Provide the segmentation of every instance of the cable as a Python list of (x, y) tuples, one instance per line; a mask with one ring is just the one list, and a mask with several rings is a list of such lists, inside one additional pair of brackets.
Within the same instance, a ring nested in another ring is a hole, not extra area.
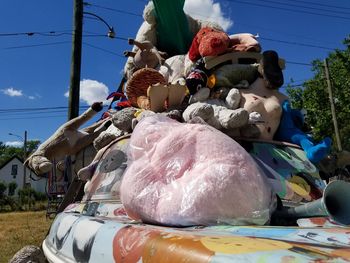
[(264, 40), (270, 41), (283, 43), (287, 44), (291, 44), (296, 45), (310, 47), (315, 48), (326, 49), (324, 50), (334, 51), (335, 49), (330, 48), (326, 47), (313, 45), (301, 43), (296, 42), (292, 42), (280, 40), (277, 40), (269, 38), (259, 37), (260, 38)]
[[(0, 111), (25, 111), (32, 110), (30, 111), (44, 110), (61, 109), (67, 109), (70, 107), (66, 106), (59, 106), (57, 107), (50, 107), (34, 108), (19, 108), (1, 109), (0, 107)], [(86, 109), (90, 107), (91, 106), (80, 106), (79, 109)]]
[(323, 14), (312, 12), (302, 10), (298, 10), (287, 8), (278, 7), (274, 6), (260, 4), (248, 2), (246, 2), (238, 0), (225, 0), (229, 2), (234, 2), (243, 4), (257, 6), (267, 8), (277, 9), (280, 10), (293, 12), (300, 13), (310, 14), (320, 16), (335, 18), (350, 20), (350, 18), (349, 17), (345, 17), (332, 15)]
[(47, 43), (37, 44), (29, 45), (17, 46), (4, 48), (2, 48), (6, 50), (15, 49), (27, 48), (34, 47), (46, 46), (55, 45), (70, 43), (72, 42), (70, 41), (63, 41), (61, 42), (57, 42)]
[(318, 2), (317, 3), (313, 2), (304, 1), (300, 0), (292, 0), (290, 1), (296, 2), (307, 3), (305, 4), (315, 5), (328, 7), (342, 9), (346, 9), (350, 10), (350, 7), (337, 6), (331, 5), (322, 4)]
[[(59, 31), (54, 31), (36, 32), (25, 32), (7, 33), (0, 33), (0, 37), (3, 36), (19, 36), (23, 35), (30, 36), (36, 35), (49, 36), (53, 36), (68, 35), (66, 34), (71, 35), (71, 34), (71, 30), (63, 30)], [(70, 33), (66, 33), (69, 32), (70, 32)]]
[[(292, 4), (279, 2), (278, 1), (268, 0), (264, 0), (264, 3), (268, 2), (269, 3), (277, 4), (281, 5), (285, 5), (293, 7), (306, 8), (306, 9), (322, 11), (327, 12), (337, 13), (350, 15), (350, 13), (348, 12), (336, 11), (324, 9), (320, 8), (310, 7), (299, 5)], [(258, 0), (260, 1), (262, 0)]]
[(63, 117), (67, 117), (67, 115), (52, 115), (50, 116), (44, 116), (28, 117), (22, 117), (6, 118), (0, 119), (0, 120), (4, 121), (5, 120), (25, 119), (29, 120), (28, 119), (30, 120), (31, 119), (37, 119), (50, 118)]
[(131, 15), (133, 16), (142, 17), (142, 15), (130, 12), (125, 11), (123, 10), (111, 8), (93, 4), (85, 2), (84, 1), (84, 5), (90, 7), (90, 6), (98, 8), (107, 10), (120, 13), (125, 14)]
[(312, 64), (308, 63), (296, 62), (286, 61), (286, 63), (291, 64), (299, 65), (306, 66), (312, 66)]
[(107, 53), (115, 55), (119, 57), (125, 58), (126, 57), (112, 51), (107, 50), (93, 45), (89, 44), (85, 42), (83, 42), (83, 45), (89, 46), (89, 47), (97, 49)]

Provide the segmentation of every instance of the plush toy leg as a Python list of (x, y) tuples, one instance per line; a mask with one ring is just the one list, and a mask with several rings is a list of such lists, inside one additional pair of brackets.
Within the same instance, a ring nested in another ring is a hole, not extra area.
[(26, 160), (25, 164), (29, 166), (32, 169), (39, 175), (44, 174), (51, 171), (52, 167), (52, 162), (45, 157), (43, 156), (37, 155), (33, 155), (35, 156), (31, 156)]
[(331, 139), (328, 137), (324, 138), (321, 142), (315, 145), (314, 144), (306, 135), (300, 134), (296, 135), (292, 137), (292, 142), (301, 146), (305, 152), (307, 157), (311, 162), (316, 163), (320, 162), (325, 156), (329, 153), (331, 145)]
[(214, 111), (212, 106), (206, 103), (202, 103), (198, 102), (196, 103), (190, 104), (183, 113), (183, 117), (186, 122), (188, 122), (192, 119), (196, 117), (199, 117), (205, 121), (207, 121), (211, 119), (214, 115)]
[(239, 90), (235, 88), (232, 88), (229, 92), (227, 96), (226, 97), (226, 103), (229, 109), (237, 109), (239, 105), (241, 98), (241, 96)]
[(168, 97), (168, 101), (169, 107), (177, 106), (181, 105), (186, 94), (186, 87), (185, 85), (175, 84), (170, 84), (168, 87), (168, 93), (169, 91)]
[(222, 107), (218, 106), (214, 108), (215, 114), (215, 115), (219, 121), (222, 127), (226, 129), (238, 128), (248, 124), (249, 116), (249, 114), (245, 109), (241, 108), (235, 110), (231, 110), (224, 107)]
[(137, 104), (140, 109), (144, 109), (149, 110), (150, 108), (150, 102), (148, 97), (146, 96), (139, 96), (137, 99)]
[(149, 98), (150, 102), (150, 110), (152, 110), (154, 112), (161, 112), (165, 110), (164, 104), (168, 96), (169, 91), (167, 86), (163, 84), (158, 84), (160, 83), (153, 85), (148, 88), (147, 94)]
[(276, 89), (282, 86), (284, 82), (283, 74), (279, 64), (279, 59), (278, 55), (275, 51), (269, 50), (264, 52), (263, 52), (261, 61), (260, 62), (259, 72), (262, 74), (263, 78), (267, 81), (268, 87), (272, 89)]

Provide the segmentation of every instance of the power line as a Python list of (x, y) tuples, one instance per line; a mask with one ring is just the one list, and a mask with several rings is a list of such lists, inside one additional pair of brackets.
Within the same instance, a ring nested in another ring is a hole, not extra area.
[(139, 17), (142, 17), (142, 15), (130, 12), (123, 10), (107, 7), (102, 6), (98, 5), (85, 2), (84, 1), (84, 5), (90, 7), (90, 6), (98, 8), (107, 10), (119, 13), (126, 14)]
[[(68, 107), (66, 106), (59, 106), (55, 107), (50, 107), (32, 108), (8, 108), (6, 109), (0, 108), (0, 112), (3, 111), (7, 112), (12, 111), (38, 111), (45, 110), (62, 109), (68, 109)], [(91, 106), (81, 106), (78, 108), (82, 109), (86, 109), (90, 107)]]
[(3, 49), (7, 50), (14, 49), (29, 48), (34, 47), (47, 46), (63, 44), (71, 43), (71, 41), (63, 41), (59, 42), (45, 43), (29, 45), (16, 46), (3, 48)]
[[(25, 32), (7, 33), (0, 33), (0, 37), (13, 36), (20, 36), (24, 35), (29, 36), (39, 35), (44, 36), (55, 36), (68, 35), (72, 35), (71, 30), (62, 30), (60, 31), (54, 31), (36, 32)], [(66, 33), (69, 32), (71, 33)]]
[(338, 6), (324, 4), (317, 2), (318, 3), (305, 1), (299, 0), (292, 0), (290, 1), (296, 2), (307, 3), (305, 4), (315, 5), (327, 7), (334, 8), (342, 9), (346, 9), (350, 10), (350, 7)]
[(124, 58), (126, 57), (119, 54), (112, 51), (107, 50), (96, 46), (94, 45), (89, 44), (85, 42), (83, 42), (83, 45), (85, 45), (89, 47), (94, 48), (107, 53), (115, 55), (120, 57)]
[(63, 117), (67, 117), (67, 115), (51, 115), (49, 116), (44, 116), (28, 117), (20, 117), (8, 118), (4, 118), (0, 119), (1, 120), (12, 120), (27, 119), (37, 119), (50, 118)]
[(321, 11), (334, 13), (339, 14), (345, 14), (349, 15), (350, 13), (348, 12), (336, 11), (327, 9), (312, 7), (308, 7), (306, 6), (293, 4), (280, 2), (271, 0), (264, 0), (264, 3), (267, 3), (265, 2), (281, 5), (286, 5), (291, 7), (304, 8), (312, 10), (316, 10)]
[(288, 11), (296, 13), (302, 13), (309, 14), (326, 17), (337, 18), (341, 19), (350, 20), (350, 18), (348, 17), (338, 16), (326, 14), (322, 14), (308, 11), (291, 9), (289, 8), (285, 8), (268, 5), (260, 4), (256, 3), (246, 2), (238, 0), (226, 0), (226, 1), (239, 3), (242, 4), (257, 6), (267, 8), (277, 9), (279, 10)]
[(312, 66), (312, 64), (308, 63), (297, 62), (287, 61), (286, 62), (286, 63), (291, 64), (299, 65), (306, 66)]
[(264, 40), (276, 42), (288, 44), (303, 46), (307, 47), (318, 48), (327, 50), (331, 51), (336, 50), (331, 48), (320, 46), (314, 45), (301, 43), (297, 42), (291, 42), (282, 40), (278, 40), (269, 38), (259, 37), (260, 38)]

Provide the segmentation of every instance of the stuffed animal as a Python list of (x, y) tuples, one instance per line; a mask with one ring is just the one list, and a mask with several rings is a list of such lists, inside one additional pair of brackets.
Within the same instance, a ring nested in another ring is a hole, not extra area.
[(317, 143), (318, 144), (314, 143), (312, 139), (299, 128), (296, 125), (293, 119), (292, 109), (288, 100), (285, 100), (282, 104), (283, 113), (281, 119), (279, 127), (275, 135), (275, 139), (283, 141), (290, 142), (295, 144), (300, 145), (305, 152), (307, 157), (311, 162), (316, 163), (320, 162), (329, 153), (331, 145), (331, 139), (328, 137), (324, 138), (321, 142)]
[(231, 44), (229, 36), (223, 31), (219, 30), (209, 27), (205, 27), (200, 30), (196, 35), (193, 40), (188, 53), (189, 59), (193, 62), (197, 61), (199, 58), (209, 56), (217, 56), (229, 52), (233, 51)]
[[(144, 9), (143, 14), (144, 21), (137, 32), (135, 39), (138, 42), (148, 41), (154, 45), (157, 49), (167, 53), (171, 57), (178, 55), (185, 55), (190, 47), (192, 39), (201, 28), (209, 26), (218, 29), (223, 29), (217, 23), (208, 21), (202, 21), (194, 18), (184, 13), (183, 8), (184, 4), (184, 0), (176, 1), (153, 0), (148, 2)], [(135, 67), (133, 58), (129, 57), (124, 67), (124, 72), (127, 79), (129, 79), (134, 71), (135, 73)], [(138, 47), (134, 46), (132, 51), (137, 53)]]
[[(239, 74), (243, 77), (230, 83), (230, 86), (235, 85), (242, 80), (247, 80), (251, 83), (256, 79), (258, 71), (257, 72), (257, 67), (252, 67), (252, 65), (246, 65), (234, 64), (224, 66), (226, 69), (221, 69), (221, 64), (211, 69), (206, 68), (203, 58), (206, 57), (216, 57), (223, 54), (240, 51), (249, 51), (260, 52), (261, 48), (259, 44), (253, 35), (247, 33), (243, 34), (238, 34), (230, 36), (222, 30), (217, 30), (213, 28), (207, 27), (201, 29), (194, 38), (188, 53), (188, 57), (193, 63), (190, 71), (186, 78), (186, 84), (191, 95), (198, 91), (201, 88), (207, 86), (211, 87), (216, 86), (223, 86), (223, 84), (218, 82), (218, 75), (213, 71), (218, 70), (223, 72), (232, 70), (233, 67), (236, 72), (238, 67), (247, 67), (242, 70), (241, 68)], [(229, 71), (228, 74), (235, 75), (239, 78), (238, 73), (231, 74)], [(250, 77), (252, 74), (252, 70), (254, 71), (252, 77)], [(247, 78), (242, 78), (251, 75)]]
[(106, 130), (111, 123), (110, 119), (102, 120), (82, 130), (78, 130), (80, 126), (89, 120), (98, 112), (102, 110), (102, 103), (94, 103), (92, 106), (79, 116), (67, 122), (57, 129), (57, 130), (52, 136), (39, 146), (39, 147), (25, 162), (25, 164), (39, 175), (49, 172), (52, 167), (52, 161), (54, 158), (58, 159), (62, 158), (66, 155), (73, 155), (93, 142), (93, 141), (102, 131)]
[[(189, 105), (183, 113), (183, 117), (186, 122), (188, 122), (196, 117), (200, 117), (201, 118), (210, 125), (232, 136), (239, 136), (239, 128), (256, 123), (262, 121), (260, 114), (256, 112), (249, 112), (243, 108), (238, 108), (241, 98), (240, 91), (237, 89), (231, 89), (224, 100), (218, 99), (207, 99), (202, 102), (196, 102)], [(203, 91), (208, 90), (208, 88), (204, 88), (199, 91), (199, 93), (203, 93)], [(255, 133), (250, 135), (253, 137), (258, 136)], [(205, 98), (204, 94), (201, 99)], [(208, 92), (205, 94), (209, 94), (209, 90)]]
[(149, 41), (147, 41), (139, 42), (133, 39), (129, 39), (128, 42), (130, 45), (134, 45), (138, 47), (138, 49), (136, 52), (130, 51), (125, 51), (124, 54), (127, 57), (131, 57), (133, 58), (133, 62), (135, 66), (135, 69), (146, 68), (144, 67), (154, 68), (159, 65), (163, 64), (167, 56), (168, 55), (164, 52), (158, 51), (158, 49)]
[(177, 106), (181, 104), (186, 94), (186, 86), (179, 84), (167, 84), (165, 78), (157, 70), (149, 68), (138, 69), (132, 76), (131, 79), (127, 81), (126, 90), (127, 96), (132, 106), (142, 109), (149, 110), (156, 112), (162, 112), (167, 108)]

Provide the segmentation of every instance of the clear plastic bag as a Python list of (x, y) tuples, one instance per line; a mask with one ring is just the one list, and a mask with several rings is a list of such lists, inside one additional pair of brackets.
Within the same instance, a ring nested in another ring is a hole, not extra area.
[(265, 224), (269, 220), (271, 211), (275, 204), (275, 195), (266, 181), (265, 176), (250, 155), (235, 141), (212, 127), (201, 124), (187, 124), (178, 122), (158, 114), (142, 119), (138, 124), (132, 134), (128, 150), (128, 166), (123, 178), (121, 186), (121, 200), (129, 216), (150, 223), (177, 226), (227, 224), (239, 225), (254, 224)]

